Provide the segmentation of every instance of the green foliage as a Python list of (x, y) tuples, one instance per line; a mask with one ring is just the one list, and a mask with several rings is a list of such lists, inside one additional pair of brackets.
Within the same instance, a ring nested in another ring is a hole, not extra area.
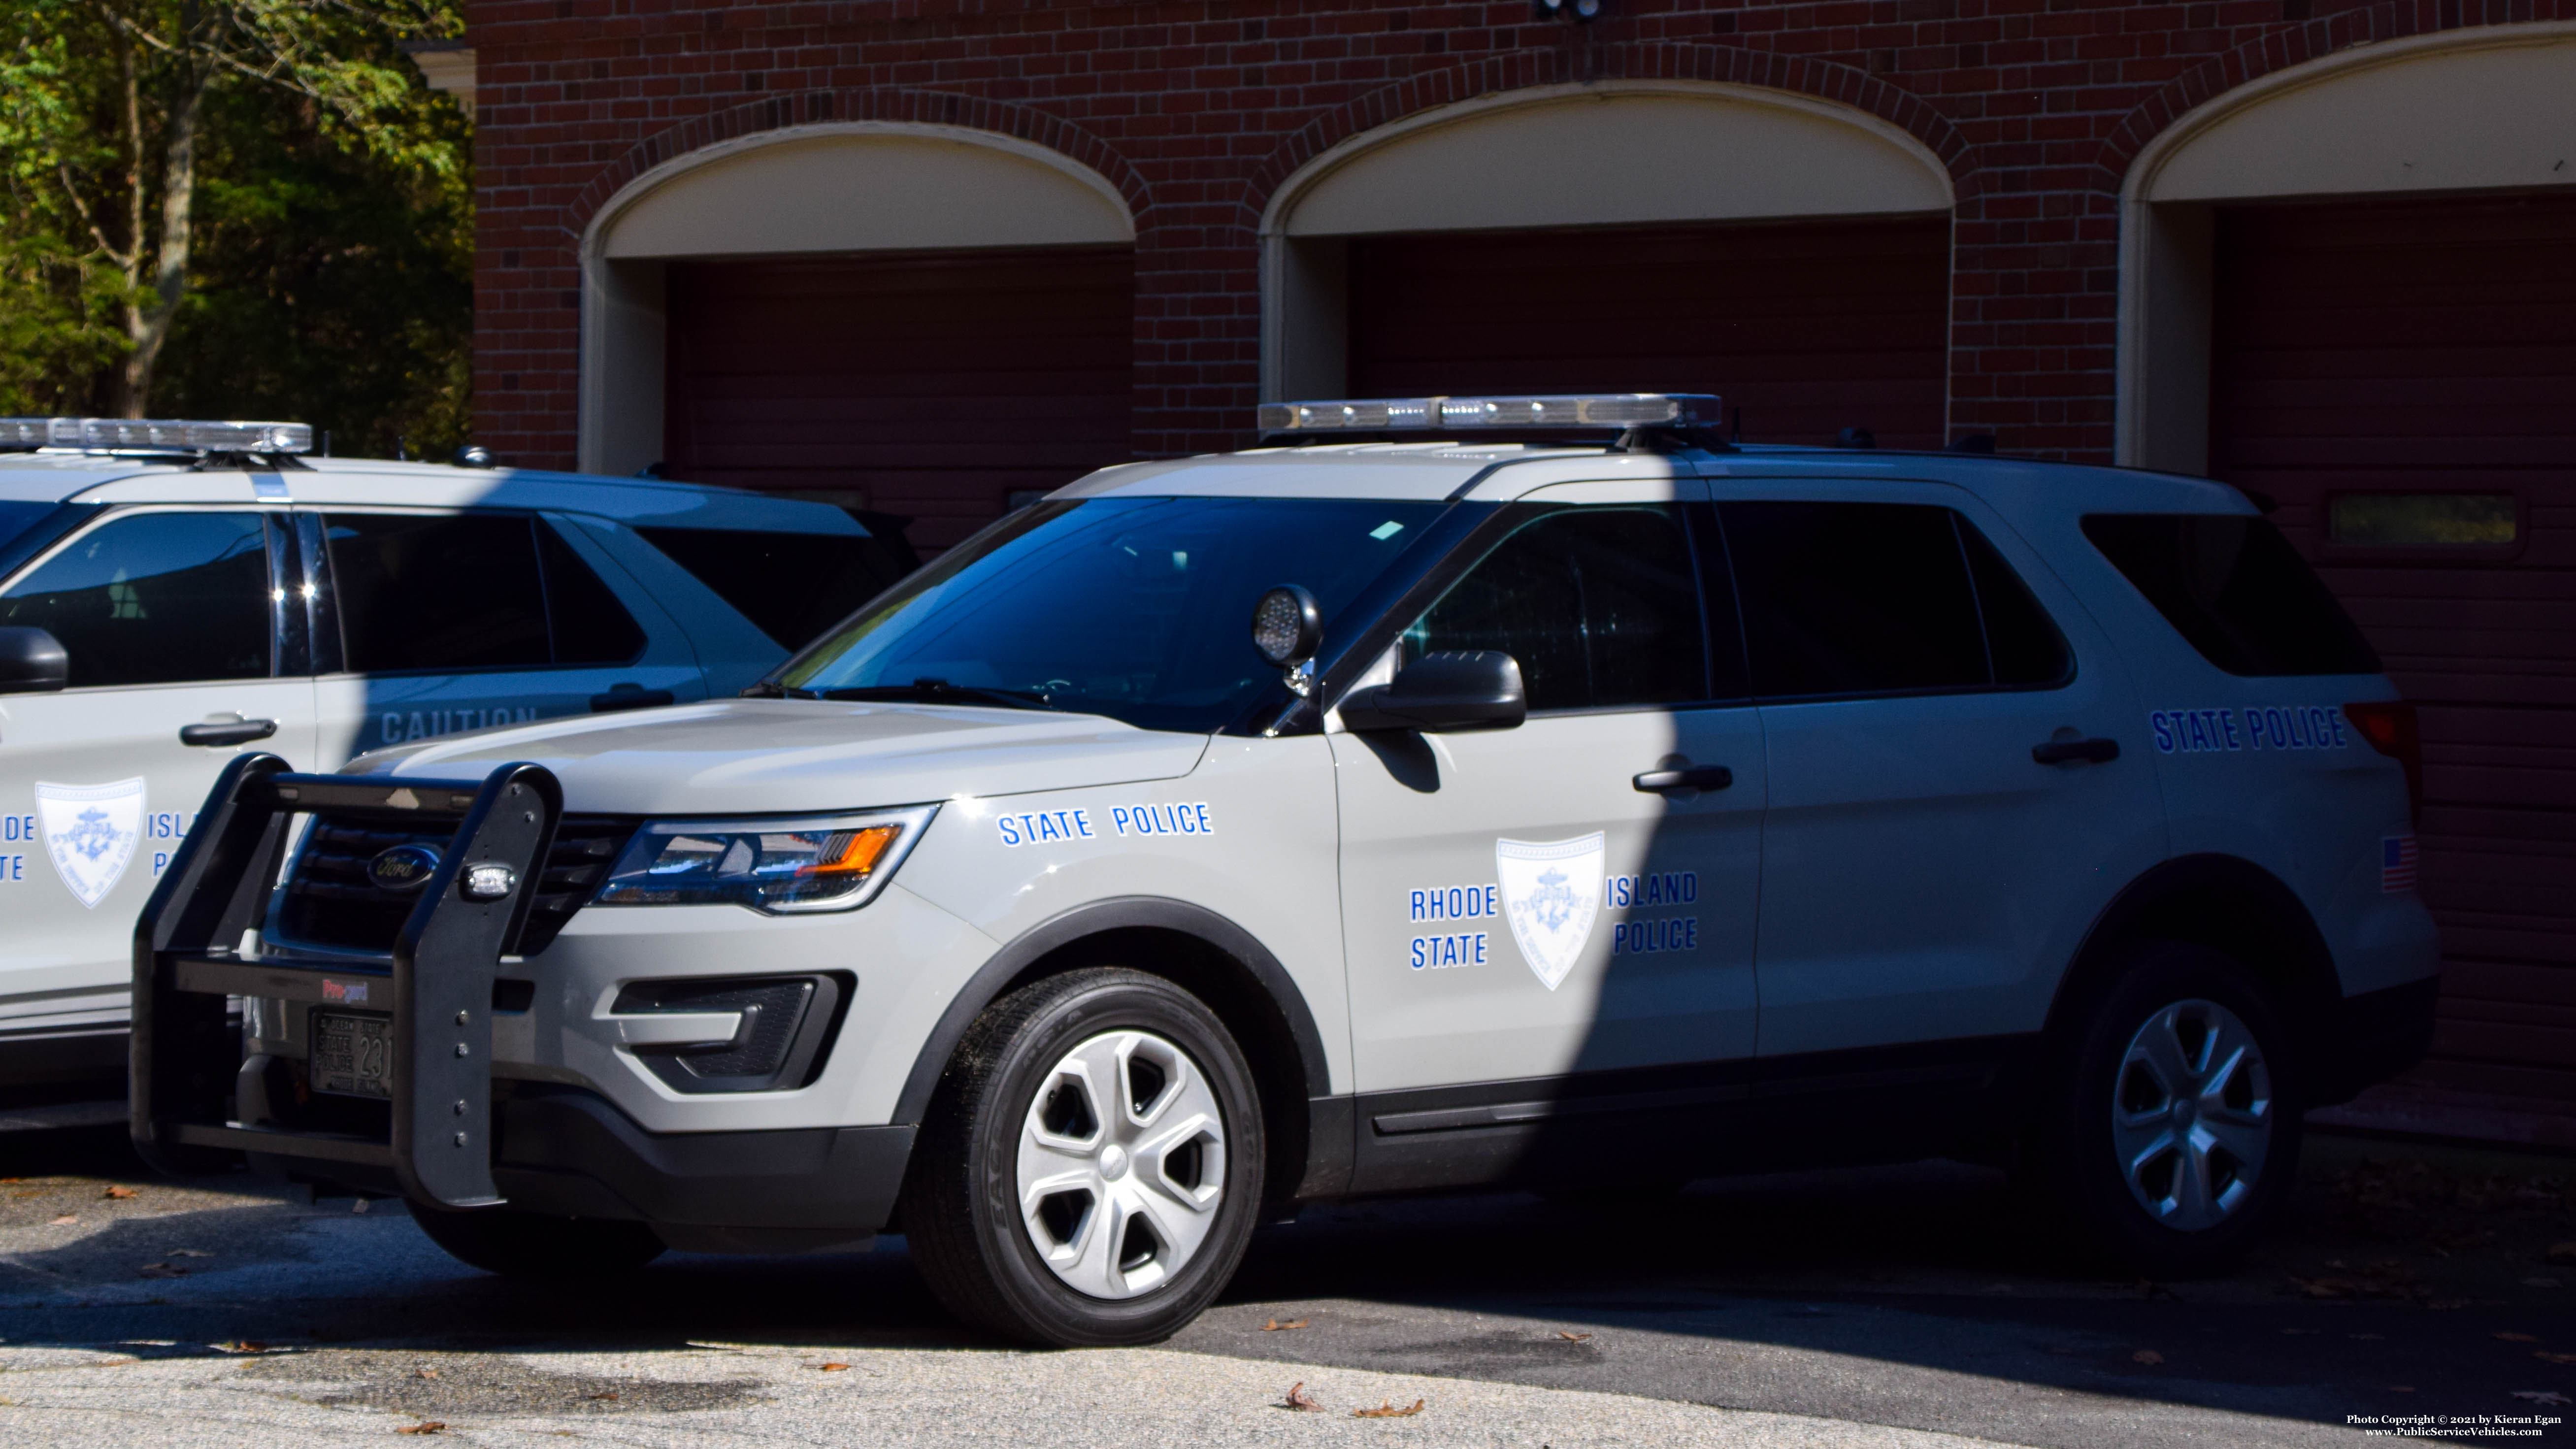
[[(392, 457), (401, 439), (413, 456), (443, 457), (465, 439), (470, 422), (473, 218), (470, 178), (462, 167), (443, 170), (337, 146), (307, 122), (310, 102), (274, 92), (237, 89), (219, 98), (210, 113), (193, 276), (154, 389), (153, 408), (172, 415), (296, 419), (330, 432), (336, 453)], [(435, 139), (465, 155), (469, 128), (451, 100), (424, 91), (408, 140), (416, 147)]]
[(471, 301), (471, 126), (450, 98), (428, 91), (396, 42), (460, 32), (457, 0), (0, 0), (0, 412), (109, 412), (301, 418), (333, 432), (336, 452), (390, 451), (398, 435), (418, 449), (452, 447), (467, 425)]

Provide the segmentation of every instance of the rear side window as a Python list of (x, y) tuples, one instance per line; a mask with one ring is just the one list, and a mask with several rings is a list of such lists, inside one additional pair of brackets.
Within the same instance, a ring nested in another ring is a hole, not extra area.
[(2091, 541), (2206, 660), (2239, 677), (2379, 673), (2381, 661), (2341, 605), (2274, 525), (2254, 515), (2088, 515), (2081, 526)]
[(1533, 711), (1688, 703), (1708, 699), (1705, 638), (1689, 535), (1676, 508), (1648, 507), (1582, 507), (1548, 515), (1515, 531), (1479, 562), (1406, 632), (1406, 657), (1437, 651), (1498, 650), (1512, 654), (1522, 669), (1528, 705)]
[(908, 571), (908, 566), (883, 542), (870, 536), (672, 528), (642, 528), (640, 534), (788, 650), (799, 648), (846, 618)]
[(109, 521), (72, 542), (0, 598), (0, 625), (45, 628), (65, 647), (72, 688), (266, 677), (271, 671), (270, 583), (263, 522), (257, 513), (147, 513)]
[(2044, 686), (2062, 682), (2072, 663), (2062, 636), (2033, 596), (1987, 539), (1951, 509), (1920, 505), (1779, 501), (1724, 503), (1719, 508), (1740, 600), (1755, 695), (1778, 698)]
[(644, 633), (601, 580), (541, 521), (525, 515), (485, 514), (438, 516), (335, 514), (323, 518), (333, 584), (340, 615), (347, 669), (357, 672), (451, 671), (627, 663), (642, 652)]

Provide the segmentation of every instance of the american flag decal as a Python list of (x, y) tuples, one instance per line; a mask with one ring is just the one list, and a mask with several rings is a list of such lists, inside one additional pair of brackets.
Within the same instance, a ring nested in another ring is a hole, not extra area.
[(2412, 834), (2382, 838), (2381, 873), (2383, 891), (2391, 893), (2415, 889), (2417, 884), (2418, 849), (2416, 839)]

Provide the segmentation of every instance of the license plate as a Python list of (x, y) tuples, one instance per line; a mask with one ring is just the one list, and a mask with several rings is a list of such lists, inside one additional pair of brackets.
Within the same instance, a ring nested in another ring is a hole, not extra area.
[(313, 1039), (309, 1065), (310, 1083), (314, 1091), (343, 1095), (389, 1098), (390, 1018), (382, 1016), (317, 1012), (313, 1019)]

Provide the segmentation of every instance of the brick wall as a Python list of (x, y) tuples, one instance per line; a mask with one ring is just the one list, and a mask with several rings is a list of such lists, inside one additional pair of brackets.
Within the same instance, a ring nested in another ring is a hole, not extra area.
[(2175, 116), (2246, 79), (2351, 45), (2430, 30), (2576, 14), (2576, 0), (2438, 0), (2340, 6), (2329, 0), (2239, 0), (2178, 4), (2056, 0), (1608, 0), (1597, 23), (1539, 22), (1526, 0), (1463, 4), (1202, 3), (1089, 7), (1024, 0), (871, 0), (715, 5), (629, 0), (486, 0), (469, 8), (480, 65), (477, 437), (508, 460), (565, 467), (574, 459), (580, 237), (594, 210), (643, 169), (713, 141), (803, 122), (881, 117), (996, 129), (1065, 151), (1124, 190), (1138, 224), (1135, 449), (1153, 456), (1241, 442), (1258, 386), (1257, 222), (1273, 189), (1303, 162), (1348, 135), (1419, 110), (1523, 86), (1612, 78), (1697, 78), (1799, 91), (1860, 107), (1912, 133), (1949, 166), (1957, 193), (1949, 430), (1994, 432), (2006, 450), (2098, 461), (2111, 450), (2118, 188), (2128, 159)]

